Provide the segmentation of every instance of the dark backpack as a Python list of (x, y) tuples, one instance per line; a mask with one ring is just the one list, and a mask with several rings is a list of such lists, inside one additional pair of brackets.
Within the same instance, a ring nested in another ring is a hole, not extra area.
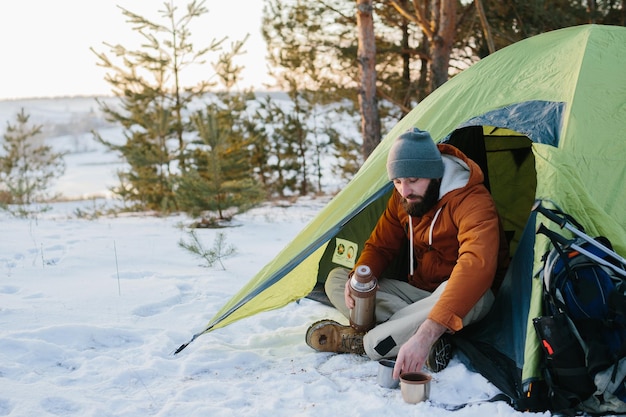
[(609, 241), (602, 237), (592, 239), (585, 235), (580, 226), (576, 222), (579, 237), (569, 240), (541, 225), (538, 232), (549, 236), (553, 247), (544, 257), (542, 276), (544, 285), (544, 316), (532, 320), (544, 353), (543, 374), (548, 390), (548, 409), (555, 411), (584, 411), (597, 414), (626, 412), (626, 272), (622, 264), (616, 261)]

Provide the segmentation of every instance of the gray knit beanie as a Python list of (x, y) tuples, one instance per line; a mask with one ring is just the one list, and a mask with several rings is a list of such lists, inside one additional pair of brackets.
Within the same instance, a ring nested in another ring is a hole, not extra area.
[(392, 145), (388, 155), (387, 164), (388, 179), (393, 180), (399, 178), (442, 178), (444, 170), (441, 154), (429, 133), (418, 129), (419, 128), (413, 128), (399, 136)]

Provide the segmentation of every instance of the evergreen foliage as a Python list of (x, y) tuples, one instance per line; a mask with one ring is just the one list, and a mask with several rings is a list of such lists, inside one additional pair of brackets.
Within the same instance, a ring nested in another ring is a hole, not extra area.
[(3, 152), (0, 156), (0, 192), (2, 196), (0, 207), (17, 216), (26, 217), (46, 210), (47, 206), (31, 206), (35, 203), (43, 203), (52, 197), (49, 193), (49, 188), (52, 182), (63, 174), (65, 170), (64, 154), (54, 152), (51, 146), (45, 144), (45, 139), (42, 135), (42, 125), (35, 125), (29, 122), (30, 116), (23, 109), (16, 115), (16, 124), (7, 123), (6, 131), (3, 137), (2, 148)]
[[(197, 49), (191, 41), (190, 23), (208, 11), (202, 2), (193, 1), (189, 3), (183, 16), (179, 17), (174, 2), (169, 1), (161, 12), (165, 25), (153, 22), (124, 9), (123, 13), (136, 31), (146, 40), (139, 51), (131, 51), (120, 45), (109, 45), (111, 52), (123, 62), (119, 65), (106, 54), (96, 52), (100, 65), (109, 70), (107, 80), (122, 103), (118, 108), (101, 102), (101, 107), (110, 120), (122, 123), (126, 143), (116, 144), (97, 135), (97, 139), (111, 149), (120, 153), (128, 165), (128, 169), (118, 173), (120, 184), (112, 190), (135, 210), (156, 210), (161, 212), (182, 211), (197, 214), (205, 210), (217, 210), (220, 218), (224, 218), (224, 210), (233, 206), (243, 208), (251, 205), (258, 200), (258, 192), (241, 153), (246, 144), (236, 125), (243, 123), (240, 118), (251, 93), (232, 94), (228, 92), (239, 79), (242, 68), (233, 65), (233, 58), (242, 53), (243, 41), (232, 43), (230, 51), (223, 52), (222, 45), (225, 39), (211, 41), (207, 47)], [(222, 52), (214, 66), (215, 74), (227, 92), (214, 94), (217, 101), (207, 107), (205, 113), (192, 110), (197, 103), (205, 101), (216, 82), (203, 81), (194, 86), (184, 87), (181, 83), (183, 72), (188, 66), (204, 64), (206, 55), (211, 52)]]
[(201, 241), (195, 232), (192, 230), (187, 233), (191, 239), (190, 243), (182, 239), (178, 243), (180, 247), (203, 259), (207, 267), (211, 267), (218, 261), (223, 271), (226, 269), (222, 261), (224, 259), (237, 253), (234, 246), (225, 244), (226, 238), (224, 233), (217, 233), (215, 237), (214, 243), (212, 248), (208, 249), (204, 247)]
[(263, 191), (252, 175), (250, 160), (249, 140), (236, 130), (232, 113), (227, 109), (219, 109), (217, 104), (210, 104), (203, 110), (195, 112), (191, 119), (198, 135), (187, 157), (190, 167), (179, 176), (177, 187), (177, 196), (189, 213), (197, 215), (206, 210), (216, 211), (219, 219), (227, 218), (225, 211), (229, 209), (246, 210), (262, 200), (264, 196)]

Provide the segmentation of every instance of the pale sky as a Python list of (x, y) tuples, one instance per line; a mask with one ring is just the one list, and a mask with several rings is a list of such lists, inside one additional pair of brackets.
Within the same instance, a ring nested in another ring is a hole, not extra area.
[[(0, 100), (19, 98), (91, 95), (110, 95), (110, 87), (104, 80), (105, 70), (97, 65), (98, 60), (91, 47), (110, 56), (109, 49), (102, 43), (119, 44), (132, 49), (141, 39), (130, 27), (117, 5), (156, 22), (163, 23), (157, 12), (164, 9), (164, 0), (0, 0)], [(205, 7), (210, 11), (198, 20), (192, 28), (193, 43), (198, 47), (207, 47), (211, 40), (227, 36), (226, 46), (251, 34), (245, 45), (246, 54), (238, 58), (235, 63), (245, 66), (241, 87), (256, 86), (262, 88), (262, 83), (271, 83), (271, 79), (266, 73), (266, 47), (261, 35), (261, 22), (262, 0), (206, 0)], [(174, 0), (181, 16), (190, 0)], [(207, 65), (198, 76), (213, 74), (211, 67)]]

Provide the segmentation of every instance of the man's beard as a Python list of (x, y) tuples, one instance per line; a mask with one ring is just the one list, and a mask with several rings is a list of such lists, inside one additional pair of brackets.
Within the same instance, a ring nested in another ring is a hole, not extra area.
[(422, 216), (435, 206), (439, 199), (440, 179), (433, 179), (427, 188), (422, 200), (418, 202), (410, 203), (404, 198), (402, 200), (402, 204), (408, 214), (414, 217), (420, 217)]

